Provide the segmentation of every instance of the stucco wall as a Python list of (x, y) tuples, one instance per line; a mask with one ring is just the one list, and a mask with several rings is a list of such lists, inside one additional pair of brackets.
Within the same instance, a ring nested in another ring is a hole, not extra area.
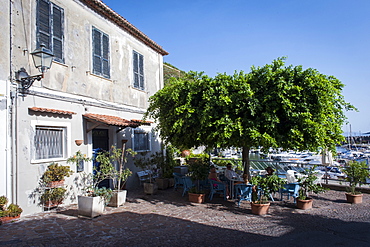
[[(49, 164), (54, 161), (66, 166), (66, 159), (79, 150), (91, 157), (92, 152), (92, 134), (87, 131), (92, 125), (82, 118), (84, 113), (91, 113), (118, 116), (125, 119), (141, 119), (148, 104), (148, 98), (163, 86), (163, 56), (152, 49), (126, 32), (86, 7), (78, 1), (68, 0), (54, 0), (51, 1), (64, 9), (64, 64), (53, 62), (52, 66), (41, 81), (36, 81), (26, 97), (18, 96), (16, 100), (14, 115), (16, 119), (16, 161), (13, 165), (16, 172), (16, 201), (23, 209), (25, 215), (43, 210), (38, 204), (39, 193), (37, 191), (39, 179)], [(36, 47), (36, 34), (35, 19), (36, 1), (27, 1), (15, 0), (12, 12), (14, 16), (13, 24), (14, 28), (11, 62), (14, 72), (23, 66), (32, 76), (39, 72), (34, 68), (30, 54)], [(42, 162), (33, 160), (34, 150), (34, 126), (38, 125), (67, 126), (67, 154), (65, 158), (49, 160)], [(109, 35), (110, 49), (110, 69), (111, 78), (107, 79), (92, 74), (92, 55), (91, 32), (93, 26)], [(132, 88), (133, 80), (133, 66), (132, 56), (133, 50), (143, 55), (144, 60), (145, 91)], [(122, 139), (128, 139), (127, 148), (131, 148), (131, 127), (118, 132), (118, 127), (110, 126), (99, 126), (109, 130), (109, 145), (115, 145), (120, 148)], [(80, 192), (78, 183), (81, 173), (76, 173), (65, 181), (70, 191), (65, 203), (75, 203), (77, 196)], [(76, 112), (68, 116), (60, 114), (30, 112), (29, 107), (37, 107)], [(130, 188), (138, 184), (136, 173), (137, 169), (130, 158), (127, 166), (133, 171), (133, 175), (129, 180), (126, 187)], [(152, 152), (160, 149), (160, 141), (157, 134), (152, 134)], [(84, 143), (80, 147), (75, 144), (76, 139), (83, 139)], [(92, 164), (85, 164), (85, 172), (91, 172)], [(148, 130), (156, 126), (151, 125)], [(77, 169), (71, 165), (73, 170)]]

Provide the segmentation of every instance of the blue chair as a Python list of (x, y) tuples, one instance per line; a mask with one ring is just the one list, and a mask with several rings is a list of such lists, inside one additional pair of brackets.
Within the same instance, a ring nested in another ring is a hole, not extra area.
[(281, 190), (280, 188), (280, 193), (281, 197), (280, 200), (283, 200), (283, 196), (286, 195), (289, 201), (291, 195), (294, 199), (294, 202), (296, 202), (296, 198), (298, 197), (299, 186), (298, 183), (288, 183), (290, 184), (285, 184)]
[(193, 187), (194, 187), (193, 181), (192, 181), (190, 177), (184, 176), (183, 177), (183, 186), (184, 184), (183, 188), (183, 192), (182, 196), (183, 196)]
[(224, 198), (224, 200), (227, 200), (226, 196), (227, 192), (226, 185), (224, 183), (217, 181), (209, 179), (210, 187), (210, 194), (209, 199), (212, 200), (214, 194), (223, 194)]
[(184, 187), (183, 177), (185, 176), (179, 173), (173, 173), (174, 177), (174, 182), (175, 182), (174, 186), (174, 190), (177, 190), (178, 187)]
[(238, 206), (240, 206), (240, 202), (244, 200), (245, 201), (251, 201), (252, 199), (252, 190), (253, 186), (251, 185), (241, 184), (237, 184), (236, 186), (235, 184), (236, 196), (238, 202)]

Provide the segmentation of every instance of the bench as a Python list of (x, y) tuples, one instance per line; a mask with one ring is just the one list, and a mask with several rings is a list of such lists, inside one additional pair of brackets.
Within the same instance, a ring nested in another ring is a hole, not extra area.
[(157, 176), (153, 174), (154, 173), (150, 170), (144, 170), (146, 171), (141, 171), (137, 172), (137, 175), (139, 179), (140, 183), (140, 185), (144, 182), (148, 182), (150, 180), (150, 176), (151, 174), (151, 179), (154, 180)]

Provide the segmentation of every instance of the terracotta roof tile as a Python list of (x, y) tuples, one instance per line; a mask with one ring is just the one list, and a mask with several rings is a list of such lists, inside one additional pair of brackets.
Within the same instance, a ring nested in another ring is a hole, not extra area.
[(115, 116), (104, 115), (98, 114), (87, 113), (87, 114), (82, 115), (87, 119), (99, 122), (109, 125), (124, 127), (131, 127), (135, 128), (141, 125), (138, 123), (128, 120)]
[(152, 121), (147, 121), (135, 119), (131, 119), (132, 122), (141, 124), (142, 125), (149, 125), (153, 123)]
[(160, 46), (137, 28), (120, 15), (113, 10), (100, 0), (81, 0), (79, 1), (83, 2), (90, 8), (97, 13), (109, 20), (115, 23), (120, 27), (125, 30), (132, 35), (142, 42), (150, 47), (157, 52), (164, 56), (170, 54), (166, 51)]
[(71, 115), (76, 114), (75, 112), (62, 110), (46, 108), (35, 107), (31, 107), (30, 109), (29, 107), (29, 110), (37, 112), (43, 112), (56, 114)]

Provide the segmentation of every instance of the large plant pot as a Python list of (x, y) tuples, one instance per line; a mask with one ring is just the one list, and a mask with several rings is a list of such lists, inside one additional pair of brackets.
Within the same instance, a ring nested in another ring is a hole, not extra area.
[(362, 203), (363, 194), (356, 194), (346, 193), (346, 197), (347, 201), (348, 202), (353, 204)]
[(158, 187), (156, 183), (143, 183), (144, 189), (144, 193), (147, 194), (151, 194), (151, 195), (156, 193), (158, 189)]
[(157, 178), (156, 180), (158, 188), (158, 189), (163, 190), (168, 188), (169, 183), (169, 179), (165, 178)]
[(305, 209), (310, 209), (312, 208), (313, 200), (312, 198), (309, 198), (305, 200), (297, 199), (296, 201), (296, 205), (298, 209), (307, 210)]
[(78, 196), (78, 215), (87, 217), (92, 218), (102, 215), (104, 211), (104, 200), (103, 198), (98, 196), (98, 197)]
[(174, 178), (170, 178), (168, 179), (169, 183), (168, 187), (172, 188), (173, 186), (174, 188), (175, 182)]
[(189, 197), (189, 201), (191, 202), (198, 203), (204, 203), (205, 199), (205, 194), (204, 194), (188, 193)]
[(264, 215), (268, 213), (268, 210), (270, 206), (270, 203), (263, 204), (257, 203), (253, 203), (252, 201), (251, 205), (251, 209), (253, 214), (258, 215)]
[(121, 190), (119, 191), (115, 190), (114, 192), (113, 190), (112, 196), (109, 203), (108, 202), (108, 206), (114, 207), (118, 207), (122, 205), (126, 202), (127, 190)]

